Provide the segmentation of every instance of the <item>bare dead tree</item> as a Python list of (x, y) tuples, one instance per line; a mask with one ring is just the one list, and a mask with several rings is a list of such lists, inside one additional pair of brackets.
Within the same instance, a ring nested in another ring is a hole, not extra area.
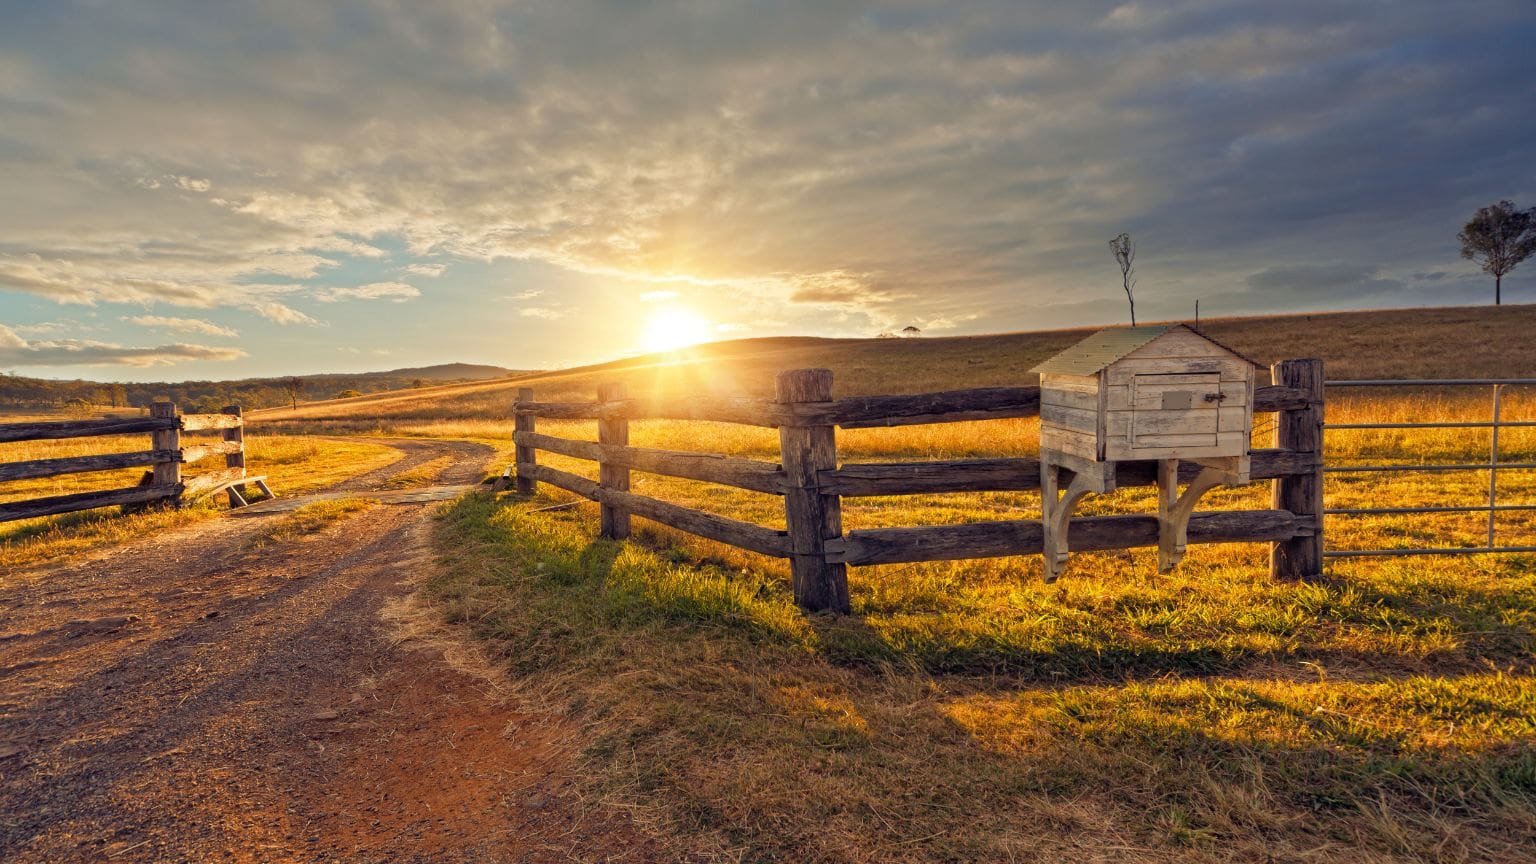
[(283, 381), (283, 388), (289, 397), (292, 408), (296, 409), (299, 398), (305, 393), (305, 383), (303, 379), (298, 377), (292, 377)]
[(1109, 241), (1110, 248), (1122, 272), (1123, 287), (1127, 297), (1130, 310), (1131, 326), (1136, 325), (1134, 297), (1133, 291), (1136, 285), (1133, 267), (1136, 250), (1135, 244), (1130, 235), (1123, 232)]

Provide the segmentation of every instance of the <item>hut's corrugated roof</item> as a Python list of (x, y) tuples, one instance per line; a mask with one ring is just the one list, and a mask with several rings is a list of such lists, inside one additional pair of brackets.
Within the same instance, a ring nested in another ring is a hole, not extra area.
[[(1115, 328), (1099, 331), (1034, 367), (1030, 372), (1084, 376), (1094, 375), (1161, 336), (1178, 329), (1191, 329), (1181, 324)], [(1255, 363), (1251, 359), (1203, 334), (1196, 334), (1249, 363)]]

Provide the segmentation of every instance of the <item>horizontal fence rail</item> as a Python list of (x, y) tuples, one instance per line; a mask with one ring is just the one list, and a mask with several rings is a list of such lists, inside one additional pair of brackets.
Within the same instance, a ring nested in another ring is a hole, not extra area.
[[(154, 403), (147, 418), (0, 424), (0, 443), (151, 433), (150, 450), (0, 463), (0, 482), (7, 482), (140, 467), (151, 469), (138, 486), (51, 496), (0, 503), (0, 522), (20, 520), (111, 506), (129, 507), (156, 503), (178, 504), (184, 499), (228, 489), (231, 506), (244, 505), (243, 485), (250, 482), (270, 496), (264, 477), (245, 476), (244, 421), (240, 406), (231, 406), (215, 414), (178, 414), (173, 403)], [(185, 478), (181, 467), (217, 456), (225, 457), (225, 468)], [(188, 431), (221, 431), (223, 440), (183, 446), (181, 434)]]
[(1420, 547), (1365, 549), (1326, 549), (1323, 555), (1332, 558), (1389, 557), (1486, 553), (1536, 553), (1536, 546), (1524, 545), (1503, 546), (1497, 545), (1497, 515), (1502, 512), (1536, 511), (1536, 504), (1498, 504), (1498, 474), (1502, 471), (1536, 469), (1536, 462), (1500, 462), (1499, 429), (1536, 427), (1536, 420), (1505, 420), (1502, 416), (1502, 395), (1505, 388), (1512, 386), (1536, 386), (1536, 378), (1486, 378), (1482, 379), (1388, 379), (1327, 381), (1326, 389), (1372, 388), (1491, 387), (1490, 418), (1486, 421), (1441, 421), (1326, 424), (1325, 430), (1488, 429), (1492, 432), (1488, 461), (1472, 463), (1418, 463), (1329, 465), (1322, 470), (1331, 474), (1489, 472), (1486, 503), (1478, 505), (1449, 505), (1410, 507), (1324, 508), (1325, 515), (1352, 517), (1388, 515), (1487, 513), (1486, 543), (1476, 547)]
[[(834, 398), (829, 370), (797, 370), (780, 374), (775, 400), (723, 397), (631, 399), (619, 385), (604, 385), (594, 402), (541, 402), (525, 387), (514, 404), (516, 489), (532, 495), (541, 481), (601, 504), (601, 536), (617, 540), (629, 536), (629, 516), (637, 515), (683, 531), (762, 554), (789, 559), (796, 601), (808, 609), (848, 612), (846, 566), (1041, 554), (1043, 530), (1039, 519), (842, 531), (841, 498), (949, 493), (1036, 491), (1042, 486), (1040, 460), (1030, 457), (838, 464), (834, 430), (1035, 417), (1041, 412), (1038, 387), (986, 388), (911, 395)], [(1322, 423), (1321, 363), (1292, 360), (1276, 366), (1278, 384), (1254, 389), (1255, 411), (1298, 415), (1300, 421), (1277, 433), (1277, 447), (1252, 450), (1250, 477), (1276, 482), (1276, 509), (1196, 514), (1188, 526), (1190, 543), (1261, 542), (1274, 544), (1272, 574), (1289, 580), (1320, 573), (1322, 456), (1316, 428)], [(672, 419), (755, 425), (780, 430), (780, 462), (629, 446), (628, 421)], [(698, 481), (783, 497), (787, 529), (782, 531), (673, 504), (628, 491), (631, 470)], [(1071, 547), (1084, 551), (1157, 546), (1160, 521), (1151, 515), (1073, 518), (1068, 531)], [(598, 441), (571, 440), (538, 432), (537, 419), (598, 420)], [(540, 464), (536, 455), (540, 450), (599, 464), (598, 481)], [(1157, 462), (1126, 462), (1116, 466), (1118, 486), (1157, 485)], [(1181, 463), (1180, 481), (1189, 482), (1202, 470), (1200, 464)]]
[[(845, 429), (872, 428), (1034, 417), (1039, 415), (1039, 387), (1010, 388), (985, 388), (912, 395), (854, 397), (820, 402), (784, 403), (768, 400), (731, 397), (698, 397), (659, 399), (620, 399), (591, 402), (538, 402), (531, 399), (518, 401), (516, 410), (539, 418), (570, 420), (691, 420), (766, 427), (834, 425)], [(1315, 401), (1294, 388), (1282, 386), (1259, 386), (1254, 393), (1255, 412), (1274, 412), (1301, 408)]]

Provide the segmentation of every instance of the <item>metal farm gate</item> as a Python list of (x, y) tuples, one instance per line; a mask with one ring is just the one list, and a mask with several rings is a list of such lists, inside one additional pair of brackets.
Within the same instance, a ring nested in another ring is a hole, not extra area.
[[(1536, 378), (1512, 378), (1508, 379), (1427, 379), (1326, 381), (1326, 388), (1458, 388), (1487, 387), (1492, 391), (1488, 420), (1358, 423), (1324, 423), (1325, 449), (1327, 433), (1336, 430), (1441, 429), (1490, 429), (1491, 438), (1486, 461), (1476, 462), (1324, 465), (1325, 477), (1352, 474), (1487, 472), (1488, 481), (1485, 502), (1414, 507), (1325, 507), (1324, 512), (1327, 517), (1359, 517), (1421, 514), (1487, 513), (1486, 542), (1481, 546), (1358, 549), (1346, 548), (1324, 548), (1324, 558), (1345, 558), (1375, 556), (1445, 555), (1536, 552), (1534, 545), (1498, 546), (1498, 514), (1516, 511), (1536, 511), (1536, 502), (1500, 503), (1498, 481), (1501, 472), (1536, 470), (1536, 462), (1522, 461), (1503, 462), (1500, 458), (1500, 429), (1536, 426), (1536, 419), (1507, 420), (1502, 417), (1502, 401), (1506, 388), (1536, 387)], [(1329, 532), (1326, 536), (1335, 537), (1342, 533)]]

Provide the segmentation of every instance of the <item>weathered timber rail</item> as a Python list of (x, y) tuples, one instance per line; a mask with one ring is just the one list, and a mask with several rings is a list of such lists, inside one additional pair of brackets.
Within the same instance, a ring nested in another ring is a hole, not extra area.
[[(1040, 390), (1034, 387), (990, 388), (901, 396), (834, 398), (829, 370), (794, 370), (780, 374), (774, 400), (736, 398), (630, 399), (619, 385), (604, 385), (594, 402), (538, 402), (531, 389), (520, 389), (514, 408), (516, 489), (532, 495), (542, 481), (601, 504), (601, 537), (627, 538), (632, 514), (753, 552), (789, 559), (796, 601), (809, 610), (849, 611), (846, 566), (1040, 554), (1044, 546), (1039, 519), (842, 531), (842, 497), (1039, 490), (1041, 483), (1039, 460), (1027, 457), (838, 465), (834, 430), (1033, 417), (1040, 413)], [(1250, 477), (1274, 481), (1274, 509), (1195, 514), (1189, 525), (1190, 543), (1259, 542), (1272, 544), (1271, 575), (1286, 580), (1310, 578), (1321, 573), (1322, 363), (1298, 359), (1273, 366), (1274, 385), (1255, 389), (1255, 411), (1279, 413), (1275, 447), (1252, 450)], [(711, 454), (635, 447), (628, 443), (629, 420), (674, 419), (752, 425), (780, 430), (780, 463)], [(782, 531), (665, 502), (628, 491), (631, 470), (719, 484), (783, 497), (787, 530)], [(1156, 546), (1159, 521), (1151, 515), (1073, 518), (1068, 532), (1071, 548), (1088, 551)], [(536, 431), (538, 418), (598, 420), (598, 442), (564, 439)], [(597, 481), (537, 463), (540, 450), (599, 463)], [(1120, 463), (1118, 486), (1156, 485), (1157, 462)], [(1192, 480), (1200, 465), (1180, 465), (1181, 480)]]
[[(67, 439), (147, 433), (152, 437), (148, 450), (0, 463), (0, 483), (84, 473), (142, 467), (150, 469), (138, 486), (60, 495), (0, 503), (0, 522), (34, 518), (102, 507), (159, 504), (178, 505), (184, 500), (226, 489), (231, 506), (245, 505), (244, 484), (255, 484), (265, 495), (271, 495), (264, 478), (245, 475), (244, 417), (240, 406), (230, 406), (215, 414), (178, 414), (174, 403), (155, 403), (146, 418), (0, 424), (0, 443)], [(183, 478), (182, 466), (216, 456), (225, 457), (224, 469)], [(222, 440), (184, 446), (182, 432), (220, 431)]]

